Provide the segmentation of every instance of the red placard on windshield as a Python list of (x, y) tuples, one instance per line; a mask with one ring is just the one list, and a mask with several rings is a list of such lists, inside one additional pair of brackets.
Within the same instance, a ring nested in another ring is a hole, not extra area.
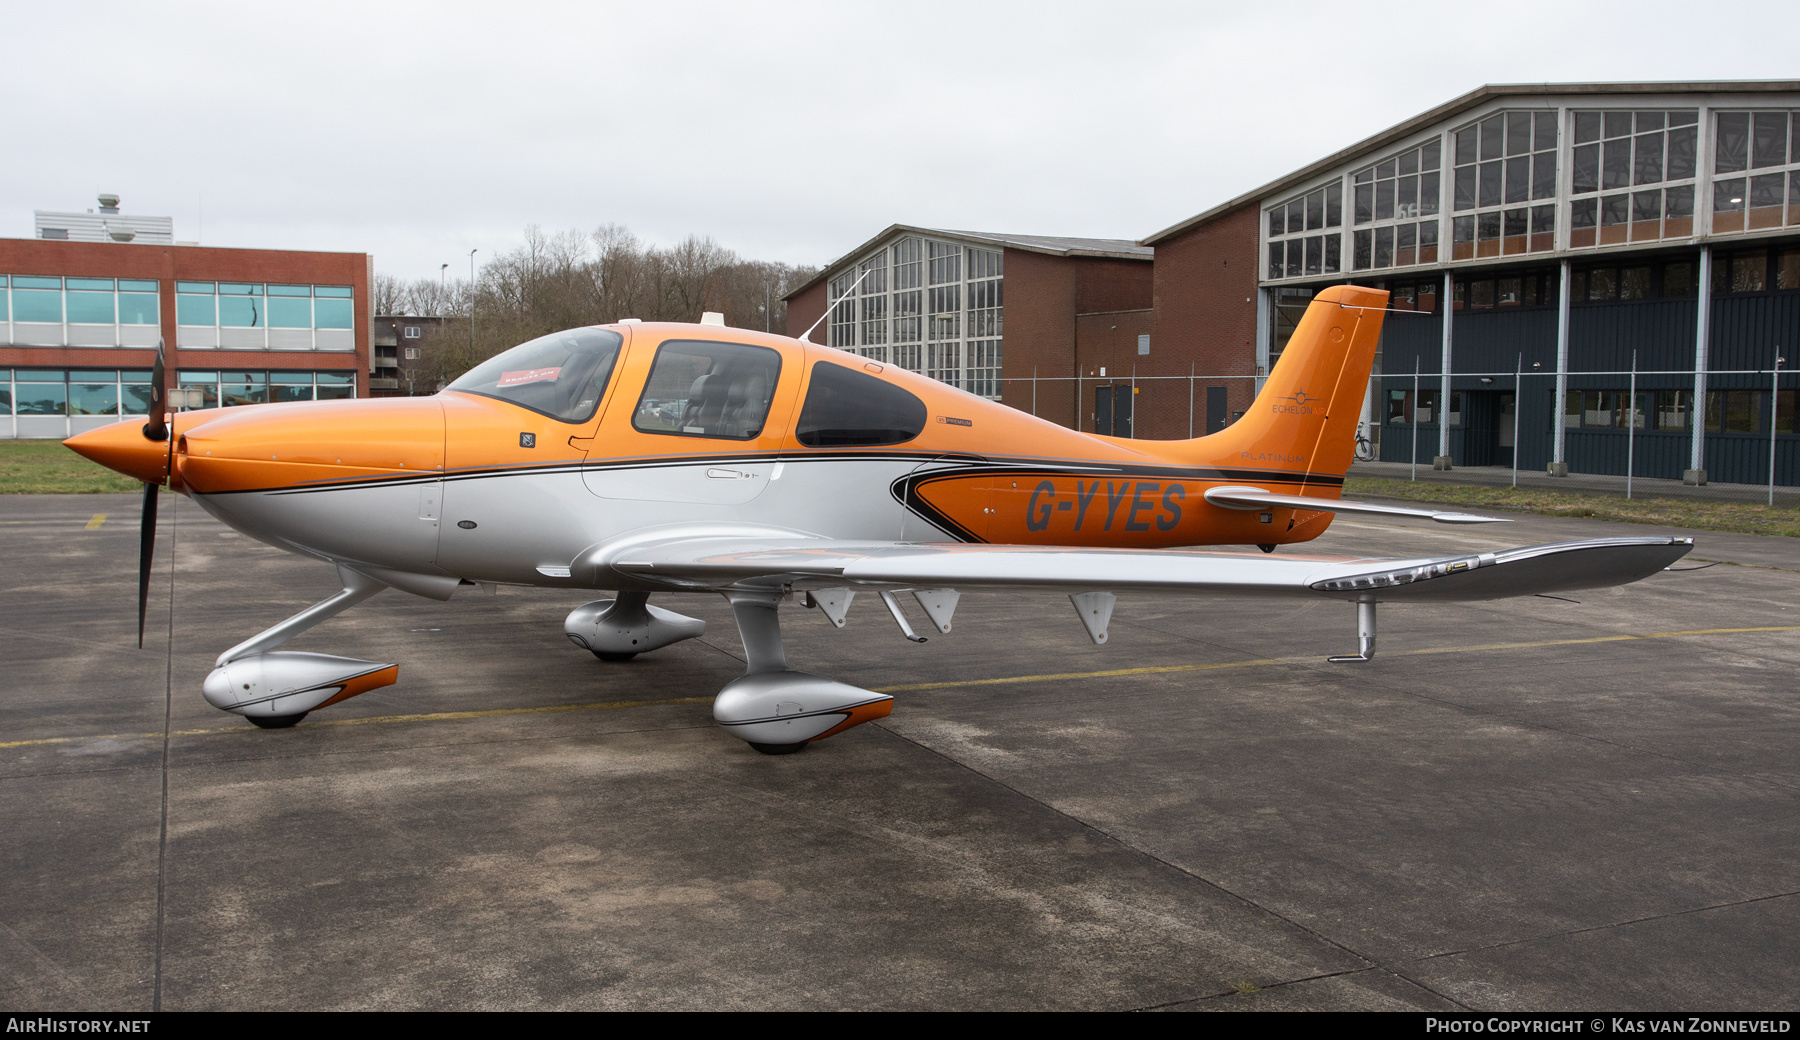
[(559, 377), (562, 369), (557, 367), (510, 371), (504, 372), (496, 384), (497, 388), (517, 386), (542, 381), (555, 382)]

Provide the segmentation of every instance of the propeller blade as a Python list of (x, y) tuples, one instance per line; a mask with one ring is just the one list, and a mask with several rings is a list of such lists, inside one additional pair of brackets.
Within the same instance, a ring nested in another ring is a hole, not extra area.
[(140, 555), (138, 609), (138, 647), (142, 649), (153, 557), (158, 500), (160, 485), (146, 482), (140, 532)]
[(165, 349), (163, 341), (159, 339), (153, 369), (151, 385), (152, 400), (149, 418), (142, 429), (147, 440), (160, 442), (167, 439), (168, 435), (165, 400), (166, 392), (164, 380), (165, 376)]

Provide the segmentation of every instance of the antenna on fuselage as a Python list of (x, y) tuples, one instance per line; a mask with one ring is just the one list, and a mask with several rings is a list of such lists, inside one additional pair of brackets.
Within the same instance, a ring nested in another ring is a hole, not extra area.
[[(810, 335), (831, 313), (836, 304), (829, 299), (829, 282), (827, 282), (828, 304), (826, 311), (797, 339), (803, 342), (809, 342)], [(850, 298), (862, 281), (875, 271), (875, 267), (868, 267), (836, 302), (840, 303), (844, 300)]]

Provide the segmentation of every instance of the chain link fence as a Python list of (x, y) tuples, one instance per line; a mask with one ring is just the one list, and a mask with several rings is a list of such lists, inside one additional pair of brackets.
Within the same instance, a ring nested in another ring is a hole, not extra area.
[[(1356, 473), (1404, 479), (1449, 478), (1467, 482), (1615, 493), (1625, 497), (1672, 495), (1800, 504), (1800, 377), (1781, 362), (1767, 369), (1552, 371), (1525, 369), (1522, 362), (1514, 371), (1451, 373), (1448, 390), (1439, 372), (1379, 373), (1373, 378), (1358, 436)], [(1195, 437), (1222, 430), (1247, 410), (1264, 380), (1260, 376), (1191, 374), (1183, 376), (1028, 377), (1002, 380), (1001, 399), (1010, 406), (1085, 432), (1146, 440)]]

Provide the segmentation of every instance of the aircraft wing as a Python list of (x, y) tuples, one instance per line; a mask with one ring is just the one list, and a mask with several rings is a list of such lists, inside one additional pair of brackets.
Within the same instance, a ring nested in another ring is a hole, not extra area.
[(678, 538), (636, 545), (592, 565), (632, 578), (688, 590), (786, 586), (801, 590), (866, 587), (895, 589), (994, 588), (1150, 593), (1355, 597), (1373, 591), (1384, 601), (1490, 599), (1620, 585), (1639, 580), (1665, 568), (1692, 550), (1692, 539), (1654, 536), (1562, 542), (1475, 554), (1404, 559), (1310, 555), (1269, 556), (1247, 552), (846, 541), (777, 536), (764, 539), (733, 537)]

